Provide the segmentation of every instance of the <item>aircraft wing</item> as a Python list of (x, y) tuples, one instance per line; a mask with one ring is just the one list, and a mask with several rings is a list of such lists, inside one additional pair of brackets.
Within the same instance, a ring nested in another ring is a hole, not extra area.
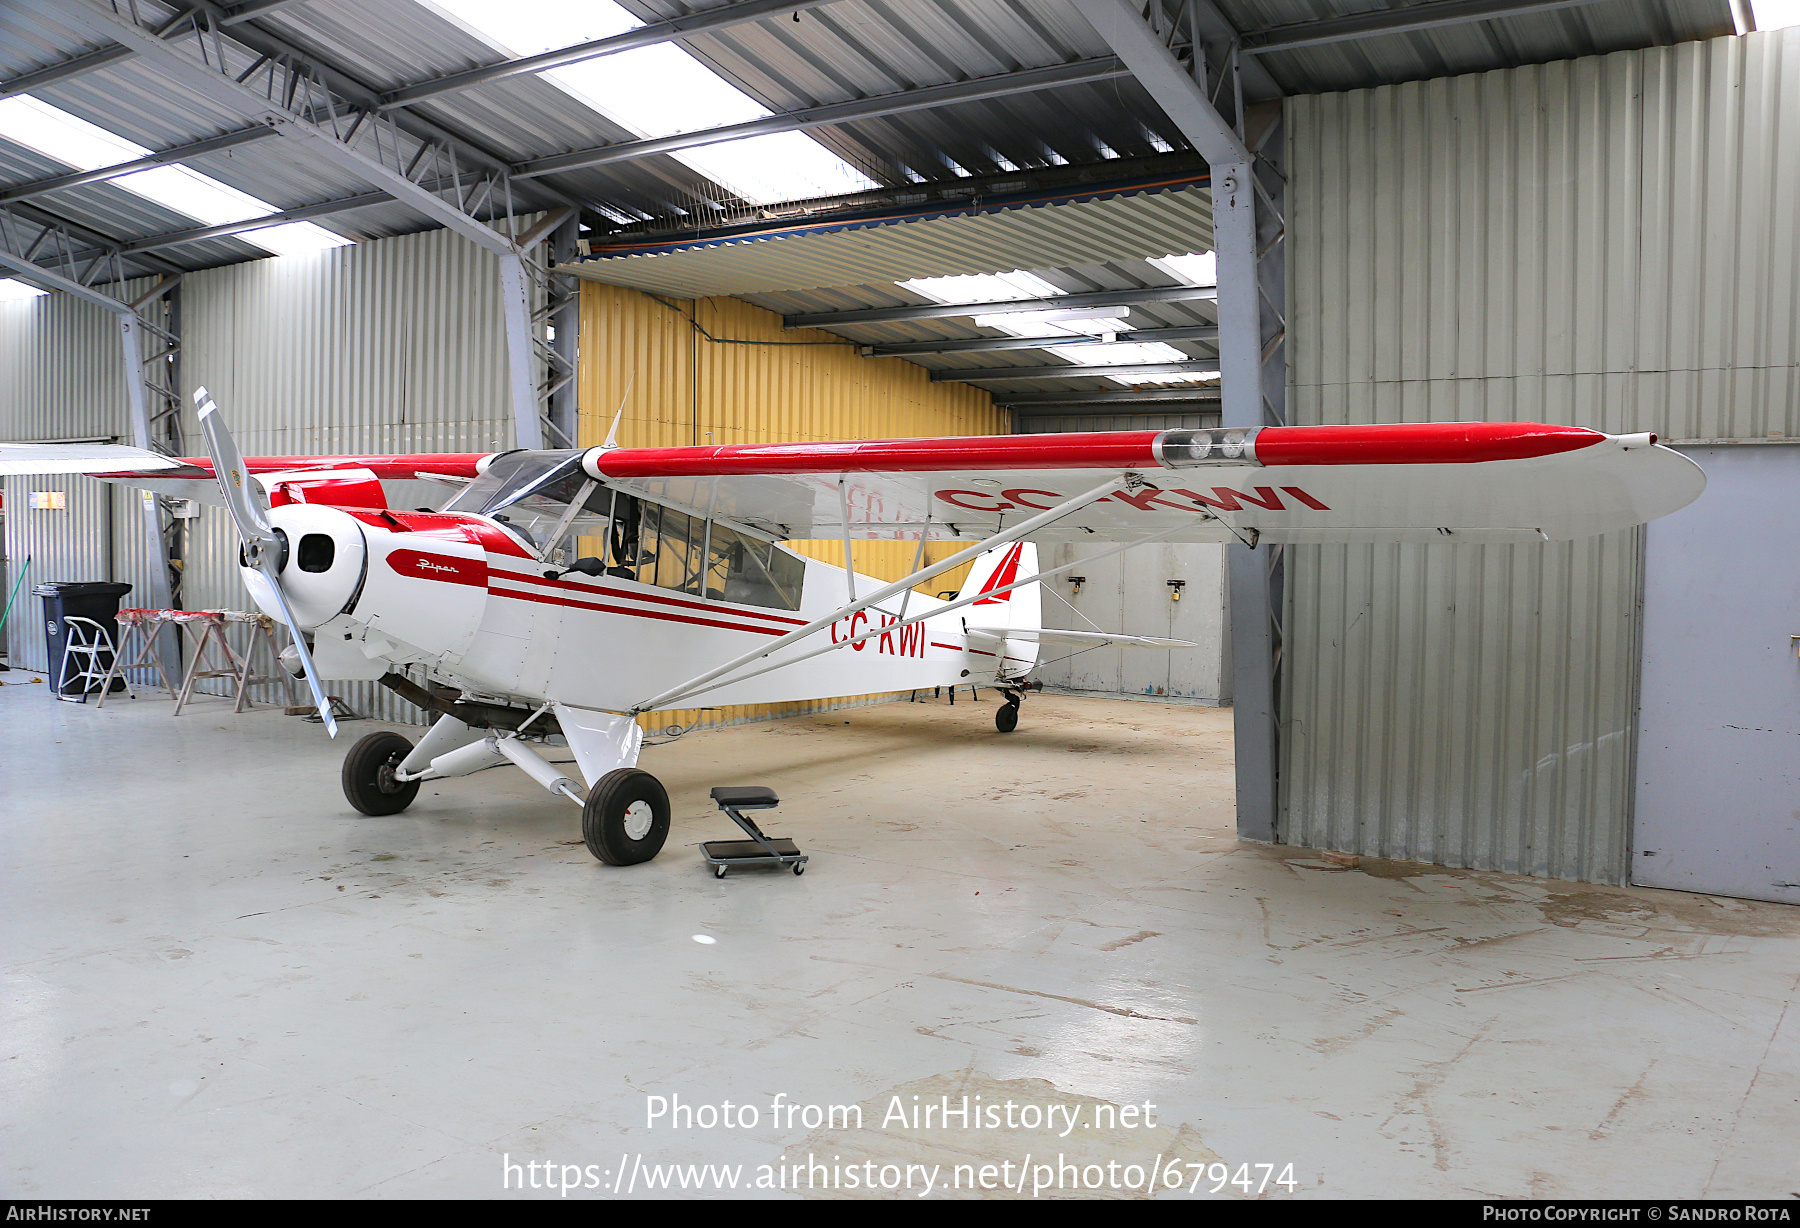
[(1039, 628), (983, 627), (967, 626), (964, 634), (973, 639), (999, 641), (1008, 640), (1053, 645), (1088, 647), (1110, 646), (1167, 649), (1195, 647), (1195, 642), (1172, 638), (1139, 636), (1120, 633)]
[[(1610, 435), (1582, 428), (1530, 423), (1421, 423), (1148, 431), (587, 450), (583, 466), (607, 486), (702, 517), (717, 517), (773, 539), (983, 539), (1113, 478), (1119, 485), (1104, 497), (1031, 534), (1036, 541), (1125, 541), (1157, 533), (1166, 542), (1531, 542), (1567, 540), (1638, 525), (1686, 506), (1702, 492), (1706, 479), (1697, 465), (1647, 435)], [(79, 472), (211, 503), (221, 498), (206, 459), (178, 460), (115, 445), (0, 445), (0, 473)], [(486, 457), (478, 453), (246, 458), (249, 473), (301, 476), (353, 469), (383, 479), (475, 479)]]
[(1696, 464), (1646, 435), (1610, 435), (1581, 428), (1529, 423), (1429, 423), (1387, 425), (1150, 431), (593, 451), (588, 470), (619, 490), (702, 515), (730, 520), (778, 539), (832, 538), (847, 530), (852, 539), (981, 539), (1117, 476), (1121, 483), (1109, 495), (1031, 535), (1037, 542), (1131, 540), (1166, 528), (1168, 542), (1532, 542), (1568, 540), (1632, 526), (1678, 510), (1700, 495), (1706, 479)]
[[(103, 480), (147, 489), (172, 498), (184, 498), (215, 506), (225, 506), (209, 459), (171, 457), (125, 445), (0, 443), (0, 475), (87, 474)], [(333, 476), (466, 481), (477, 477), (477, 465), (488, 454), (384, 454), (366, 455), (244, 458), (246, 470), (253, 475), (318, 480)]]
[(66, 444), (0, 443), (0, 476), (114, 472), (125, 470), (149, 472), (183, 468), (186, 462), (135, 447), (113, 444)]

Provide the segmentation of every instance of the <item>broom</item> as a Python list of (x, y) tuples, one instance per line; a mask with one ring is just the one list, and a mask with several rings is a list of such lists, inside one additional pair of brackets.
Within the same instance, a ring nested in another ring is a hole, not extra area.
[[(28, 555), (10, 594), (4, 610), (0, 615), (0, 636), (3, 637), (4, 629), (12, 607), (23, 581), (32, 561), (32, 556)], [(10, 672), (10, 665), (5, 662), (0, 662), (0, 671)], [(0, 653), (4, 651), (4, 639), (0, 637)]]

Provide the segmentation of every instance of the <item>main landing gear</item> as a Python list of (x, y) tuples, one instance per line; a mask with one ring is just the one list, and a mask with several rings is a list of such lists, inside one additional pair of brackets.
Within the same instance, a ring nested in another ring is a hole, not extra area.
[(665, 789), (653, 775), (638, 768), (619, 768), (605, 774), (589, 792), (583, 808), (582, 829), (587, 848), (598, 860), (610, 865), (631, 865), (649, 861), (661, 851), (670, 829), (670, 804)]
[[(463, 749), (458, 756), (468, 762), (453, 765), (448, 755), (435, 762), (450, 771), (436, 770), (409, 780), (400, 779), (402, 765), (414, 745), (398, 733), (383, 732), (368, 735), (351, 748), (344, 761), (341, 778), (346, 799), (361, 813), (372, 816), (393, 815), (406, 809), (415, 799), (423, 779), (434, 779), (500, 764), (510, 758), (545, 785), (580, 802), (578, 787), (517, 742), (493, 750), (476, 743)], [(604, 775), (588, 793), (583, 804), (582, 833), (588, 849), (598, 860), (611, 865), (631, 865), (649, 861), (661, 851), (670, 829), (670, 804), (664, 787), (649, 773), (636, 768), (619, 768)]]
[(396, 770), (412, 748), (412, 743), (401, 735), (390, 732), (379, 732), (364, 737), (353, 746), (346, 756), (341, 770), (341, 782), (347, 800), (361, 813), (372, 816), (398, 814), (410, 805), (419, 791), (420, 780), (402, 781), (396, 777)]

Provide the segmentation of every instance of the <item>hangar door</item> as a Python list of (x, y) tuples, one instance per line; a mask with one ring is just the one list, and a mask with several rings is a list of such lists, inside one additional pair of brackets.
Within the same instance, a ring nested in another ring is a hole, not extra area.
[(1111, 545), (1039, 544), (1039, 565), (1045, 569), (1077, 564), (1043, 583), (1042, 622), (1050, 628), (1121, 631), (1130, 634), (1183, 639), (1196, 643), (1196, 648), (1169, 650), (1043, 646), (1036, 675), (1045, 685), (1086, 692), (1192, 699), (1210, 703), (1228, 702), (1230, 693), (1224, 684), (1225, 604), (1224, 545), (1148, 543), (1109, 557), (1082, 561), (1104, 552)]
[[(1225, 549), (1223, 545), (1150, 543), (1071, 568), (1043, 583), (1042, 620), (1047, 628), (1121, 631), (1129, 634), (1186, 639), (1198, 645), (1194, 649), (1168, 650), (1043, 646), (1035, 676), (1047, 686), (1088, 693), (1173, 698), (1216, 704), (1230, 703), (1226, 610)], [(1198, 428), (1219, 425), (1216, 403), (1191, 403), (1160, 403), (1155, 412), (1034, 413), (1023, 408), (1014, 410), (1017, 434)], [(1101, 554), (1113, 544), (1039, 543), (1039, 565), (1047, 570)]]
[(1800, 446), (1744, 445), (1681, 449), (1707, 471), (1708, 487), (1698, 502), (1646, 527), (1644, 638), (1633, 882), (1643, 885), (1800, 904), (1800, 655), (1800, 533), (1795, 530), (1793, 495), (1800, 487)]

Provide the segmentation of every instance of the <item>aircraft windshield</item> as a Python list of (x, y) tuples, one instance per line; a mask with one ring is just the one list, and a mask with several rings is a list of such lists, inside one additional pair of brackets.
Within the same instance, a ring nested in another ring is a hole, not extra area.
[(487, 472), (455, 495), (442, 510), (487, 516), (511, 531), (543, 562), (566, 568), (583, 558), (599, 561), (606, 575), (715, 599), (789, 610), (799, 609), (805, 562), (793, 554), (730, 528), (613, 491), (590, 478), (581, 465), (581, 451), (520, 451), (496, 457)]
[(455, 495), (442, 510), (489, 516), (512, 531), (541, 556), (548, 559), (572, 532), (579, 535), (600, 533), (609, 514), (611, 493), (589, 478), (581, 466), (581, 450), (523, 451), (495, 457), (487, 472)]

